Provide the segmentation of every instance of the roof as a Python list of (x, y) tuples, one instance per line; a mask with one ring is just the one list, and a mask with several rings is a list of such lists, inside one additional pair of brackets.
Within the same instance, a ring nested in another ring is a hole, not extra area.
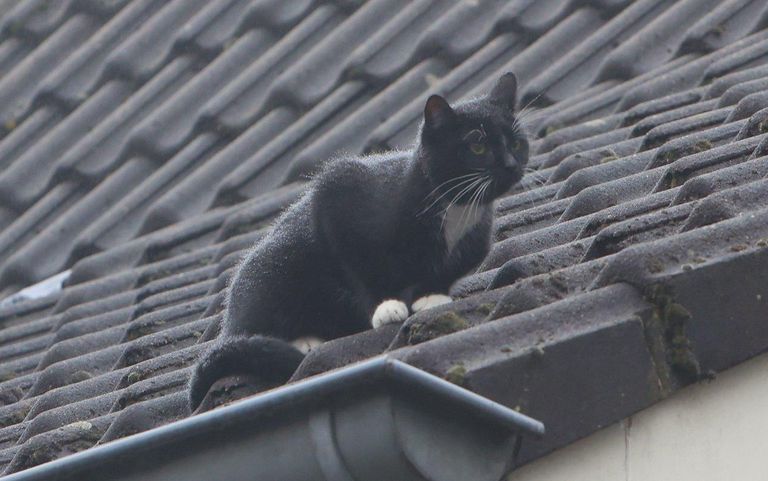
[[(768, 294), (768, 178), (768, 79), (768, 8), (763, 1), (663, 0), (369, 1), (109, 0), (27, 0), (11, 3), (0, 19), (0, 288), (5, 295), (71, 268), (64, 290), (0, 307), (0, 472), (10, 473), (189, 416), (183, 390), (192, 363), (215, 331), (224, 287), (242, 251), (262, 235), (272, 217), (301, 193), (306, 174), (337, 151), (360, 152), (407, 145), (413, 137), (427, 92), (441, 92), (453, 100), (484, 92), (503, 71), (517, 73), (530, 129), (540, 137), (531, 143), (531, 174), (498, 204), (499, 234), (485, 267), (456, 286), (457, 302), (412, 316), (401, 329), (390, 326), (324, 344), (308, 356), (295, 379), (385, 352), (543, 421), (549, 430), (544, 440), (523, 444), (522, 459), (533, 459), (663, 399), (682, 386), (754, 356), (768, 347), (764, 316)], [(249, 391), (228, 385), (224, 397), (239, 397)]]
[[(80, 481), (84, 479), (108, 479), (118, 481), (149, 479), (177, 480), (244, 479), (274, 479), (300, 481), (365, 479), (369, 480), (462, 481), (469, 477), (478, 481), (497, 481), (514, 468), (514, 453), (524, 436), (542, 436), (546, 430), (540, 422), (402, 362), (379, 357), (320, 375), (301, 383), (293, 383), (201, 415), (197, 415), (24, 470), (6, 477), (7, 481)], [(436, 443), (441, 447), (438, 453), (432, 448)]]

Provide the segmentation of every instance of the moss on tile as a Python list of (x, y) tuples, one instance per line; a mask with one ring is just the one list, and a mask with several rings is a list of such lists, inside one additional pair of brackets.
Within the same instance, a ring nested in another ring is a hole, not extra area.
[(162, 319), (157, 319), (150, 322), (146, 322), (132, 326), (128, 330), (126, 337), (126, 341), (132, 341), (159, 331), (166, 323), (166, 321)]
[(486, 315), (490, 315), (494, 308), (495, 308), (496, 304), (492, 302), (488, 302), (490, 303), (484, 303), (479, 305), (477, 310), (482, 314), (488, 316)]
[(466, 377), (467, 371), (463, 363), (457, 363), (450, 367), (446, 372), (444, 378), (448, 381), (459, 386), (463, 386), (466, 381)]
[(650, 258), (647, 263), (648, 268), (649, 272), (654, 273), (658, 273), (663, 271), (664, 267), (663, 263), (659, 260), (655, 258)]
[(132, 371), (127, 375), (126, 380), (126, 385), (130, 385), (142, 380), (142, 378), (141, 374), (137, 371)]
[(663, 152), (660, 156), (661, 162), (660, 166), (661, 165), (666, 165), (671, 163), (677, 160), (680, 156), (680, 152), (676, 150), (671, 150)]
[(673, 173), (668, 178), (668, 188), (675, 188), (683, 184), (684, 182), (684, 177)]
[(0, 428), (3, 428), (15, 425), (21, 423), (25, 419), (29, 412), (33, 404), (29, 403), (20, 406), (18, 410), (10, 414), (0, 418)]
[[(693, 143), (681, 147), (669, 148), (669, 150), (663, 151), (660, 156), (661, 164), (658, 165), (668, 165), (684, 157), (706, 151), (713, 148), (713, 144), (708, 139), (702, 139)], [(675, 181), (679, 182), (674, 173), (670, 182)]]
[(72, 384), (90, 379), (91, 379), (92, 375), (90, 372), (83, 370), (78, 370), (71, 375), (68, 380), (68, 384)]
[(615, 151), (611, 149), (607, 149), (599, 153), (604, 156), (599, 161), (600, 164), (604, 164), (618, 159), (619, 157)]
[(463, 330), (468, 327), (467, 321), (461, 316), (454, 311), (445, 311), (432, 318), (430, 318), (411, 324), (408, 329), (408, 343), (412, 345), (421, 343), (449, 334)]
[(563, 128), (563, 126), (561, 125), (555, 124), (551, 124), (546, 127), (543, 132), (545, 138), (546, 137)]
[(668, 364), (674, 373), (682, 380), (686, 382), (694, 382), (704, 378), (698, 361), (692, 348), (692, 344), (687, 335), (687, 327), (692, 318), (688, 309), (676, 301), (675, 297), (670, 288), (660, 284), (648, 288), (646, 295), (647, 300), (653, 305), (653, 311), (647, 323), (662, 336), (664, 350)]
[(696, 142), (693, 147), (693, 153), (699, 153), (713, 148), (713, 144), (708, 140), (707, 139), (703, 139)]

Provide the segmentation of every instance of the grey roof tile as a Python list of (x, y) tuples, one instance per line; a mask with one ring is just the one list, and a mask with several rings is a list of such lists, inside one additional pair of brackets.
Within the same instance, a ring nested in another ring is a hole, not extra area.
[[(562, 161), (568, 157), (610, 145), (621, 144), (622, 141), (628, 140), (632, 129), (628, 127), (623, 129), (615, 129), (611, 131), (587, 137), (565, 143), (554, 149), (548, 155), (546, 161), (542, 162), (542, 167), (550, 167), (560, 165)], [(633, 147), (624, 148), (633, 151), (637, 148), (637, 144)]]
[(758, 66), (765, 63), (765, 56), (768, 51), (768, 41), (766, 37), (765, 29), (754, 34), (721, 50), (722, 55), (707, 68), (704, 77), (704, 81), (709, 80), (742, 70)]
[(0, 430), (0, 451), (4, 451), (9, 448), (13, 448), (16, 444), (21, 436), (27, 425), (20, 423)]
[(717, 5), (710, 13), (699, 19), (691, 27), (686, 30), (684, 39), (680, 46), (680, 51), (697, 51), (708, 52), (716, 50), (753, 31), (765, 27), (768, 10), (763, 2), (752, 0), (726, 0)]
[(657, 98), (648, 100), (634, 106), (628, 110), (622, 116), (622, 126), (637, 124), (641, 123), (645, 118), (693, 105), (701, 101), (704, 94), (697, 89), (692, 89), (687, 91), (660, 96)]
[(586, 87), (595, 80), (606, 53), (631, 36), (649, 22), (657, 18), (669, 6), (669, 2), (654, 0), (643, 0), (633, 4), (591, 35), (566, 56), (553, 64), (529, 83), (522, 95), (522, 102), (527, 103), (537, 96), (541, 96), (539, 102), (550, 103), (562, 99), (580, 88)]
[(117, 48), (111, 50), (105, 61), (105, 68), (109, 76), (117, 76), (141, 82), (151, 78), (162, 69), (167, 59), (170, 55), (180, 28), (196, 13), (200, 11), (200, 7), (205, 3), (201, 0), (194, 0), (188, 1), (174, 0), (165, 4), (162, 9), (142, 22), (136, 32)]
[(736, 71), (713, 80), (707, 89), (707, 98), (718, 98), (729, 88), (737, 84), (752, 80), (763, 78), (768, 68), (766, 65), (758, 65), (758, 66)]
[(370, 37), (370, 24), (386, 25), (407, 2), (400, 0), (377, 0), (363, 5), (306, 52), (301, 62), (294, 63), (277, 76), (267, 96), (301, 109), (315, 105), (336, 88), (345, 68), (345, 62), (332, 61), (338, 58), (344, 59), (346, 55), (351, 53), (360, 42)]
[[(140, 208), (142, 203), (151, 203), (151, 207), (145, 211), (141, 224), (141, 232), (150, 232), (205, 211), (213, 202), (216, 191), (211, 186), (212, 180), (237, 167), (243, 158), (247, 158), (287, 126), (293, 118), (285, 109), (273, 111), (221, 150), (211, 155), (213, 138), (212, 134), (204, 134), (191, 142), (151, 177), (150, 181), (156, 181), (155, 185), (135, 191), (134, 197), (118, 204), (117, 209), (131, 208), (131, 204)], [(114, 218), (103, 216), (104, 222), (112, 222), (104, 227), (94, 225), (94, 229), (113, 229)], [(194, 168), (195, 163), (207, 158), (206, 162), (185, 176), (183, 174)], [(136, 232), (129, 231), (120, 240), (132, 237)], [(171, 183), (183, 176), (183, 180), (175, 185)], [(146, 194), (148, 190), (156, 195), (148, 198)], [(92, 237), (97, 238), (100, 234), (94, 233)]]
[(14, 455), (12, 460), (4, 472), (10, 474), (47, 461), (52, 460), (67, 454), (92, 447), (104, 433), (114, 417), (113, 413), (98, 418), (94, 418), (89, 421), (76, 422), (39, 435), (32, 438), (21, 446)]
[(343, 13), (331, 4), (316, 9), (282, 37), (271, 48), (258, 58), (219, 92), (206, 102), (201, 111), (201, 123), (232, 131), (242, 131), (258, 121), (268, 106), (268, 88), (274, 84), (277, 75), (289, 65), (298, 60), (308, 47), (333, 30), (343, 18)]
[[(117, 401), (127, 403), (126, 408), (119, 411), (107, 430), (101, 438), (100, 442), (106, 442), (150, 429), (189, 416), (189, 410), (184, 392), (179, 392), (186, 384), (186, 378), (183, 384), (174, 386), (179, 390), (169, 394), (158, 391), (143, 394), (148, 396), (145, 401), (139, 397), (134, 398), (132, 394), (122, 397)], [(151, 397), (156, 394), (161, 397)]]
[[(456, 302), (412, 316), (402, 327), (391, 326), (328, 342), (306, 357), (294, 380), (385, 352), (441, 376), (461, 365), (465, 387), (546, 421), (550, 436), (523, 447), (522, 459), (531, 460), (662, 399), (681, 386), (768, 349), (768, 336), (760, 319), (766, 279), (742, 274), (765, 263), (767, 182), (766, 7), (761, 1), (533, 1), (445, 4), (439, 2), (274, 0), (59, 2), (49, 10), (32, 0), (17, 3), (0, 20), (0, 111), (0, 292), (7, 293), (72, 267), (63, 290), (48, 297), (0, 307), (0, 467), (6, 474), (188, 416), (184, 391), (190, 367), (218, 330), (225, 287), (244, 250), (261, 237), (277, 213), (305, 189), (304, 176), (337, 152), (408, 146), (417, 128), (425, 94), (439, 91), (454, 100), (483, 93), (501, 72), (514, 70), (521, 82), (527, 125), (532, 133), (530, 174), (497, 204), (498, 231), (490, 256), (479, 270), (453, 286)], [(224, 379), (213, 405), (252, 393), (247, 379)], [(662, 333), (671, 311), (688, 342), (674, 345)], [(699, 293), (732, 278), (722, 291), (739, 305)], [(520, 383), (499, 383), (513, 375)]]
[(128, 38), (142, 23), (146, 19), (155, 13), (162, 4), (145, 0), (141, 0), (130, 4), (107, 22), (91, 37), (80, 45), (67, 60), (49, 73), (35, 91), (36, 103), (51, 103), (67, 110), (75, 109), (85, 99), (96, 91), (99, 85), (106, 81), (106, 59), (110, 52)]
[(416, 65), (391, 85), (369, 100), (353, 114), (337, 122), (333, 129), (298, 152), (291, 163), (285, 178), (287, 182), (300, 180), (317, 169), (320, 159), (326, 158), (343, 149), (354, 151), (361, 151), (365, 145), (365, 139), (379, 120), (395, 112), (405, 105), (405, 100), (413, 98), (428, 88), (431, 78), (440, 77), (447, 71), (445, 64), (437, 59), (428, 59)]
[(601, 65), (597, 79), (630, 78), (649, 71), (673, 58), (689, 27), (698, 20), (697, 12), (709, 9), (720, 3), (716, 0), (684, 0), (671, 4), (667, 10), (656, 14), (652, 21), (633, 33), (631, 37), (624, 40), (606, 56)]
[[(637, 108), (633, 108), (627, 115), (637, 122), (632, 124), (632, 136), (638, 136), (645, 135), (655, 128), (676, 120), (681, 120), (691, 116), (707, 112), (716, 108), (719, 102), (717, 98), (709, 101), (702, 101), (663, 111), (658, 113), (652, 114), (640, 119), (633, 115), (633, 111), (637, 112)], [(640, 104), (639, 107), (645, 104)]]
[[(0, 198), (5, 205), (21, 211), (37, 200), (48, 186), (49, 179), (60, 154), (73, 147), (79, 140), (78, 132), (88, 131), (97, 126), (104, 116), (115, 104), (119, 104), (128, 95), (129, 89), (127, 83), (117, 81), (106, 84), (61, 123), (16, 159), (0, 176)], [(42, 119), (42, 125), (46, 125), (57, 116), (53, 113)], [(36, 115), (26, 119), (36, 121)], [(22, 123), (20, 129), (25, 128)]]
[(608, 133), (622, 122), (624, 114), (617, 114), (608, 117), (563, 128), (555, 131), (543, 138), (539, 143), (536, 152), (538, 154), (545, 154), (563, 145), (582, 139)]
[(98, 21), (88, 14), (78, 14), (71, 17), (63, 24), (37, 48), (23, 59), (11, 72), (0, 80), (0, 107), (3, 113), (1, 118), (3, 123), (10, 122), (18, 123), (18, 119), (26, 113), (37, 91), (38, 85), (48, 74), (52, 65), (55, 65), (70, 56), (79, 44), (96, 31), (99, 25)]
[[(468, 330), (464, 336), (449, 335), (419, 346), (394, 352), (397, 357), (441, 376), (458, 364), (465, 368), (464, 383), (494, 400), (545, 421), (551, 426), (549, 435), (541, 442), (526, 443), (521, 456), (526, 459), (537, 457), (558, 446), (574, 441), (581, 432), (599, 429), (612, 421), (621, 419), (638, 409), (661, 398), (657, 383), (653, 382), (653, 360), (643, 339), (643, 328), (638, 315), (648, 308), (641, 295), (629, 286), (616, 285), (567, 301), (560, 301)], [(520, 382), (498, 383), (502, 375), (512, 376)], [(560, 402), (564, 397), (569, 407), (566, 414)], [(601, 409), (590, 409), (592, 403), (597, 403)], [(581, 376), (578, 372), (590, 372), (590, 377)]]

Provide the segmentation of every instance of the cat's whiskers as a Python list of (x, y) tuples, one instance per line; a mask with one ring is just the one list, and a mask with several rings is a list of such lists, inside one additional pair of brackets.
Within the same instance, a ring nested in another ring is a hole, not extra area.
[(478, 211), (480, 207), (479, 207), (482, 202), (484, 198), (485, 193), (490, 185), (492, 184), (493, 180), (493, 179), (489, 177), (486, 181), (481, 187), (481, 191), (478, 197), (477, 209)]
[(447, 215), (453, 205), (455, 205), (458, 201), (465, 193), (469, 192), (477, 185), (483, 181), (482, 177), (474, 180), (470, 185), (466, 187), (453, 198), (442, 212), (443, 216), (441, 223), (440, 230), (442, 231), (444, 227), (446, 221)]
[(490, 186), (493, 182), (493, 178), (489, 178), (483, 186), (482, 189), (480, 196), (480, 202), (482, 202), (482, 200), (484, 197), (485, 193)]
[(484, 181), (477, 189), (477, 195), (476, 195), (473, 208), (475, 210), (470, 212), (471, 216), (468, 218), (474, 218), (477, 214), (479, 212), (480, 204), (482, 200), (482, 195), (484, 190), (490, 180), (491, 179), (487, 175)]
[(427, 212), (436, 204), (453, 190), (462, 186), (474, 180), (479, 177), (479, 174), (467, 174), (462, 176), (456, 177), (444, 182), (434, 189), (431, 193), (426, 196), (424, 200), (428, 201), (429, 197), (435, 194), (438, 189), (448, 183), (454, 181), (459, 180), (463, 178), (468, 177), (449, 189), (444, 192), (438, 197), (435, 199), (426, 207), (417, 214), (417, 216), (420, 216)]
[(463, 232), (465, 227), (465, 223), (471, 219), (471, 216), (467, 214), (471, 212), (474, 201), (475, 196), (479, 189), (479, 188), (482, 183), (477, 185), (470, 195), (469, 200), (464, 206), (458, 221), (460, 227), (458, 231)]
[[(482, 189), (481, 194), (479, 198), (482, 202), (483, 195), (484, 197), (485, 192), (494, 182), (493, 178), (489, 178), (483, 185), (481, 189)], [(480, 262), (477, 266), (473, 273), (474, 274), (479, 273), (484, 266), (484, 262)], [(492, 207), (491, 215), (492, 219), (492, 224), (491, 231), (493, 236), (493, 219), (496, 214)]]
[[(477, 213), (477, 207), (479, 207), (480, 193), (484, 184), (488, 181), (486, 180), (476, 188), (474, 193), (470, 201), (469, 206), (467, 210), (466, 222), (472, 222), (475, 217)], [(464, 228), (464, 223), (462, 223), (462, 231)]]
[(537, 110), (530, 108), (532, 104), (538, 100), (546, 91), (542, 91), (527, 103), (526, 105), (519, 109), (515, 116), (515, 120), (513, 123), (513, 128), (521, 128), (528, 131), (525, 127), (524, 122), (528, 116)]
[[(470, 222), (474, 217), (479, 209), (479, 205), (481, 198), (481, 191), (483, 190), (483, 186), (487, 185), (490, 179), (488, 175), (483, 177), (483, 182), (475, 188), (475, 190), (470, 198), (470, 201), (462, 212), (462, 214), (459, 221), (461, 225), (460, 231), (464, 232), (465, 224), (466, 222)], [(464, 218), (466, 214), (466, 220)]]
[(525, 106), (518, 110), (515, 115), (516, 119), (524, 120), (527, 117), (538, 110), (532, 107), (531, 108), (531, 104), (537, 100), (542, 95), (540, 94), (535, 97), (535, 98), (528, 102)]
[(534, 138), (535, 136), (532, 131), (529, 127), (528, 123), (529, 117), (536, 110), (531, 110), (529, 111), (522, 111), (517, 114), (513, 123), (513, 129), (529, 138)]
[(443, 212), (449, 209), (458, 202), (458, 200), (473, 188), (477, 184), (482, 180), (479, 175), (475, 177), (474, 179), (459, 192), (453, 196), (447, 205), (443, 210)]
[(454, 190), (462, 187), (466, 188), (467, 184), (470, 184), (477, 180), (476, 176), (471, 178), (463, 180), (463, 181), (452, 187), (431, 202), (430, 204), (417, 214), (417, 216), (423, 215), (429, 211), (434, 206), (443, 199)]
[(534, 182), (539, 186), (543, 185), (549, 180), (544, 174), (533, 168), (526, 167), (524, 170), (524, 174), (527, 176), (533, 177)]
[(457, 195), (453, 199), (443, 211), (446, 212), (453, 206), (457, 204), (460, 199), (467, 194), (473, 191), (484, 179), (480, 177), (471, 184), (464, 189)]
[(529, 208), (533, 208), (537, 207), (534, 197), (535, 197), (533, 193), (535, 189), (535, 188), (527, 184), (520, 184), (522, 185), (524, 190), (528, 197), (528, 201), (531, 207)]
[(440, 184), (431, 191), (425, 198), (426, 199), (433, 195), (443, 186), (451, 182), (461, 179), (469, 177), (474, 177), (478, 174), (468, 173), (470, 174), (466, 174), (452, 178), (449, 179)]

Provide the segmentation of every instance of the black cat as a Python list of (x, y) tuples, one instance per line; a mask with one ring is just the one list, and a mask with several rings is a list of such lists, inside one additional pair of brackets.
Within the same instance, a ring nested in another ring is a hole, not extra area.
[(303, 358), (303, 352), (287, 341), (301, 342), (305, 350), (321, 339), (336, 338), (404, 319), (413, 312), (452, 300), (446, 294), (452, 283), (478, 265), (488, 253), (493, 220), (492, 201), (521, 179), (528, 157), (528, 142), (514, 115), (517, 81), (511, 72), (502, 76), (488, 96), (451, 107), (441, 96), (433, 95), (427, 100), (418, 144), (409, 152), (398, 151), (358, 158), (344, 158), (329, 162), (315, 178), (303, 197), (279, 217), (271, 231), (250, 250), (237, 270), (228, 293), (227, 308), (219, 336), (197, 366), (190, 381), (190, 406), (195, 410), (214, 381), (229, 374), (248, 374), (270, 387), (286, 382)]

